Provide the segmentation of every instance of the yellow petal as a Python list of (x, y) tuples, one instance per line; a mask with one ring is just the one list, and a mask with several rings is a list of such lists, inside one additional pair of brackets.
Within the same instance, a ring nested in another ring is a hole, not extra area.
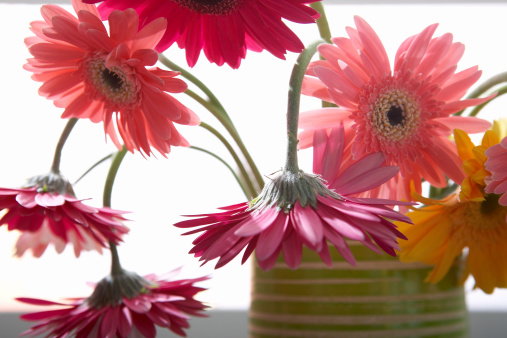
[(488, 148), (499, 143), (500, 142), (500, 138), (498, 134), (492, 130), (487, 130), (484, 135), (482, 141), (481, 145), (487, 149)]
[(463, 161), (474, 158), (472, 151), (474, 147), (474, 145), (471, 140), (467, 133), (459, 129), (455, 129), (454, 132), (454, 136), (459, 156)]

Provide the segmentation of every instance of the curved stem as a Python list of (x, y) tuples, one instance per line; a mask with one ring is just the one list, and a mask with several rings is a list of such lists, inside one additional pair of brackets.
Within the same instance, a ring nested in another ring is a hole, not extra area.
[(71, 132), (78, 120), (77, 118), (71, 118), (67, 123), (61, 135), (56, 147), (51, 168), (51, 172), (55, 173), (59, 173), (59, 168), (61, 159), (61, 155), (63, 147)]
[(249, 153), (246, 148), (229, 116), (224, 108), (214, 94), (199, 80), (189, 72), (173, 63), (163, 55), (159, 53), (159, 61), (170, 69), (180, 72), (182, 76), (194, 84), (207, 95), (211, 102), (205, 100), (193, 91), (186, 89), (188, 90), (184, 92), (202, 105), (215, 116), (226, 129), (240, 149), (252, 172), (258, 186), (259, 191), (263, 188), (264, 184), (263, 178)]
[[(493, 101), (493, 99), (490, 100), (485, 102), (481, 104), (474, 107), (471, 111), (469, 115), (470, 116), (475, 116), (489, 103)], [(495, 97), (496, 98), (507, 93), (507, 86), (504, 86), (495, 91), (497, 94)]]
[[(112, 190), (114, 183), (115, 178), (122, 161), (125, 156), (127, 151), (126, 147), (123, 147), (123, 149), (115, 154), (108, 173), (104, 187), (103, 198), (103, 205), (107, 207), (111, 207), (111, 200)], [(116, 245), (111, 241), (109, 241), (109, 245), (111, 253), (111, 275), (118, 275), (124, 273), (120, 263)]]
[(189, 72), (183, 68), (175, 64), (162, 54), (159, 54), (159, 61), (170, 69), (176, 71), (180, 72), (182, 76), (194, 84), (206, 94), (213, 103), (222, 110), (224, 114), (228, 117), (225, 110), (219, 101), (209, 88), (196, 77)]
[(215, 129), (209, 125), (203, 122), (201, 122), (200, 126), (209, 131), (214, 135), (222, 142), (229, 152), (233, 158), (237, 165), (241, 175), (242, 179), (246, 185), (247, 192), (247, 196), (250, 200), (257, 195), (256, 190), (252, 183), (248, 174), (243, 164), (236, 153), (233, 148), (227, 140)]
[(76, 184), (82, 179), (95, 168), (102, 163), (113, 156), (110, 154), (104, 157), (94, 164), (79, 177), (73, 184), (74, 185)]
[(235, 172), (230, 165), (217, 155), (205, 149), (198, 147), (194, 146), (190, 146), (190, 149), (194, 149), (203, 152), (212, 156), (224, 164), (230, 171), (234, 177), (241, 188), (247, 199), (251, 199), (252, 198), (249, 194), (239, 178)]
[[(501, 83), (507, 82), (507, 72), (503, 72), (492, 77), (483, 83), (479, 86), (467, 96), (468, 99), (473, 98), (477, 98), (481, 96), (483, 94), (488, 91), (493, 87)], [(454, 115), (459, 116), (463, 114), (464, 110), (463, 110), (454, 114)]]
[(326, 42), (331, 43), (331, 34), (329, 26), (322, 1), (318, 1), (311, 4), (310, 5), (312, 8), (319, 12), (321, 16), (317, 20), (317, 24), (321, 38), (325, 40)]
[(122, 161), (126, 154), (128, 149), (124, 146), (122, 150), (117, 152), (114, 156), (108, 173), (104, 187), (103, 196), (103, 205), (107, 207), (111, 207), (111, 200), (112, 190), (114, 183), (115, 178)]
[(299, 172), (297, 156), (297, 149), (298, 141), (297, 137), (301, 89), (305, 72), (313, 56), (317, 50), (317, 46), (324, 41), (317, 41), (308, 46), (299, 56), (293, 68), (290, 81), (288, 97), (287, 120), (287, 133), (288, 137), (287, 154), (285, 170), (295, 174)]

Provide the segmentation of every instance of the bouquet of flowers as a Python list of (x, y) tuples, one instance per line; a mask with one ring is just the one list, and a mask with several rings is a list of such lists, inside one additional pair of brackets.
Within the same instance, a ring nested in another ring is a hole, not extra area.
[[(130, 213), (112, 207), (113, 186), (126, 154), (146, 161), (161, 156), (157, 161), (169, 160), (175, 147), (187, 147), (215, 157), (232, 175), (246, 198), (232, 205), (219, 207), (220, 211), (189, 216), (173, 225), (193, 240), (189, 253), (204, 264), (212, 260), (218, 270), (240, 255), (244, 264), (251, 256), (258, 267), (266, 272), (282, 265), (294, 270), (299, 268), (305, 251), (315, 252), (326, 266), (332, 267), (335, 252), (351, 266), (359, 265), (350, 243), (399, 258), (402, 262), (421, 262), (433, 268), (424, 282), (439, 283), (458, 260), (463, 264), (458, 283), (462, 284), (472, 274), (476, 287), (487, 293), (507, 286), (507, 218), (507, 126), (503, 120), (491, 122), (476, 116), (484, 107), (507, 91), (498, 85), (507, 82), (505, 73), (486, 81), (466, 95), (482, 74), (478, 67), (457, 70), (465, 48), (448, 33), (435, 37), (436, 23), (403, 40), (394, 57), (389, 57), (377, 33), (362, 17), (354, 16), (354, 27), (346, 27), (347, 37), (332, 37), (321, 0), (226, 0), (208, 1), (186, 0), (104, 0), (72, 0), (73, 13), (53, 4), (41, 6), (42, 18), (29, 24), (33, 34), (24, 40), (31, 56), (24, 67), (40, 85), (39, 93), (62, 111), (61, 118), (68, 121), (58, 141), (49, 173), (37, 174), (15, 188), (0, 188), (1, 225), (21, 233), (14, 248), (16, 257), (29, 251), (38, 258), (52, 245), (59, 254), (70, 245), (78, 258), (85, 251), (111, 252), (111, 272), (95, 284), (90, 296), (58, 302), (18, 296), (18, 302), (57, 308), (23, 315), (22, 319), (38, 322), (23, 335), (98, 337), (155, 336), (157, 325), (184, 337), (190, 316), (205, 316), (208, 306), (197, 296), (210, 276), (176, 279), (176, 270), (166, 275), (141, 275), (123, 268), (117, 247), (128, 240)], [(280, 129), (287, 141), (286, 160), (274, 165), (272, 174), (263, 176), (221, 101), (191, 70), (198, 62), (211, 62), (221, 70), (238, 68), (252, 52), (267, 52), (282, 60), (289, 53), (300, 53), (290, 76), (285, 128)], [(102, 125), (106, 139), (115, 145), (118, 151), (98, 160), (73, 184), (66, 178), (60, 167), (63, 147), (79, 119)], [(105, 161), (111, 163), (104, 182), (102, 206), (98, 207), (75, 192), (74, 186)], [(195, 146), (191, 138), (180, 134), (181, 126), (199, 126), (215, 137), (230, 154), (225, 160), (212, 149)], [(321, 39), (305, 46), (285, 22), (316, 25)], [(312, 147), (313, 169), (301, 171), (297, 151)], [(187, 66), (175, 65), (166, 49), (175, 45), (184, 50)], [(322, 106), (302, 111), (300, 105), (302, 95), (320, 100)], [(474, 145), (469, 134), (482, 134), (482, 141)], [(206, 186), (192, 187), (188, 188), (207, 196)], [(213, 115), (220, 127), (203, 122)]]

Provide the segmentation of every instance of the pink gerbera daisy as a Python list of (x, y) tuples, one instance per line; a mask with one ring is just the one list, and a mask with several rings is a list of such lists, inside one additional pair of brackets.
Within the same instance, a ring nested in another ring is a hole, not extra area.
[(14, 230), (22, 231), (16, 245), (16, 256), (22, 256), (26, 250), (31, 249), (34, 256), (39, 257), (43, 254), (49, 244), (53, 244), (58, 254), (63, 251), (67, 243), (72, 243), (77, 258), (82, 250), (96, 250), (101, 252), (103, 248), (107, 248), (109, 241), (117, 244), (122, 240), (122, 236), (130, 230), (121, 223), (124, 219), (123, 212), (104, 207), (100, 208), (93, 207), (83, 204), (81, 199), (76, 199), (72, 190), (70, 183), (58, 174), (51, 174), (43, 176), (36, 177), (29, 181), (26, 187), (17, 189), (0, 188), (0, 210), (6, 210), (0, 220), (0, 225), (6, 224), (9, 231)]
[(207, 307), (193, 297), (204, 288), (192, 285), (208, 278), (206, 277), (181, 280), (167, 280), (152, 274), (142, 278), (134, 274), (125, 272), (120, 276), (109, 276), (101, 281), (90, 298), (73, 298), (66, 303), (62, 303), (30, 298), (17, 298), (17, 300), (28, 304), (48, 306), (58, 306), (59, 309), (21, 315), (21, 319), (41, 322), (20, 335), (36, 336), (45, 333), (50, 337), (67, 337), (67, 336), (104, 338), (109, 337), (156, 337), (156, 326), (167, 328), (181, 336), (186, 336), (184, 329), (189, 328), (188, 315), (197, 316), (204, 316), (201, 312)]
[(499, 199), (498, 203), (507, 207), (507, 137), (504, 137), (499, 144), (492, 146), (484, 152), (488, 159), (485, 163), (485, 167), (491, 174), (491, 176), (486, 177), (487, 185), (485, 189), (485, 193), (493, 193), (498, 195), (502, 195)]
[[(304, 46), (297, 36), (283, 23), (282, 18), (297, 23), (314, 23), (319, 16), (318, 12), (305, 5), (318, 0), (216, 0), (212, 1), (190, 0), (106, 0), (98, 7), (104, 20), (113, 10), (123, 10), (130, 7), (135, 9), (139, 14), (141, 21), (141, 27), (150, 23), (160, 17), (165, 17), (169, 22), (167, 30), (156, 48), (160, 53), (176, 42), (180, 48), (185, 48), (188, 65), (193, 67), (198, 59), (202, 49), (208, 60), (222, 66), (225, 62), (234, 68), (239, 68), (241, 60), (245, 58), (247, 49), (259, 52), (265, 49), (277, 57), (283, 59), (287, 51), (296, 52), (301, 52)], [(86, 3), (97, 3), (102, 1), (92, 0), (85, 0)]]
[(300, 264), (303, 244), (318, 253), (326, 264), (332, 264), (327, 242), (332, 243), (340, 254), (351, 264), (355, 265), (355, 260), (345, 240), (348, 239), (360, 242), (380, 254), (383, 250), (392, 256), (396, 255), (394, 249), (398, 249), (397, 238), (405, 238), (388, 219), (410, 222), (409, 218), (393, 210), (385, 205), (408, 204), (390, 200), (358, 198), (350, 196), (378, 186), (396, 175), (400, 168), (392, 166), (381, 166), (385, 157), (380, 153), (372, 154), (356, 162), (338, 175), (344, 147), (344, 132), (342, 126), (332, 130), (329, 137), (324, 130), (316, 131), (314, 141), (314, 172), (319, 175), (293, 174), (285, 172), (268, 183), (259, 197), (248, 203), (244, 203), (225, 207), (223, 213), (198, 215), (198, 218), (177, 223), (177, 227), (187, 228), (203, 226), (186, 234), (204, 232), (192, 243), (196, 246), (190, 251), (205, 263), (219, 257), (217, 268), (225, 265), (246, 247), (242, 262), (246, 260), (255, 249), (255, 254), (261, 269), (272, 269), (281, 251), (288, 266), (296, 269)]
[(464, 45), (452, 41), (452, 35), (448, 33), (436, 38), (431, 38), (438, 25), (432, 25), (405, 40), (398, 49), (392, 70), (386, 52), (380, 40), (372, 28), (361, 17), (355, 17), (356, 29), (347, 26), (348, 37), (332, 38), (334, 45), (326, 44), (319, 46), (319, 51), (325, 60), (314, 61), (309, 68), (303, 86), (303, 93), (336, 104), (339, 108), (324, 108), (300, 114), (299, 128), (304, 129), (300, 134), (301, 148), (311, 146), (315, 129), (328, 128), (343, 123), (356, 133), (351, 147), (346, 150), (356, 161), (369, 153), (382, 152), (386, 158), (386, 164), (400, 166), (400, 173), (382, 190), (388, 194), (375, 191), (370, 196), (388, 196), (393, 199), (410, 199), (410, 182), (415, 183), (416, 191), (420, 193), (422, 177), (436, 187), (445, 187), (447, 183), (445, 175), (459, 184), (464, 177), (456, 147), (449, 138), (453, 129), (458, 128), (470, 133), (481, 132), (489, 127), (489, 122), (473, 117), (449, 116), (467, 107), (485, 102), (492, 97), (464, 100), (460, 100), (466, 92), (480, 77), (481, 73), (475, 66), (457, 73), (457, 64), (464, 52)]
[(121, 145), (117, 137), (117, 130), (129, 151), (139, 150), (151, 155), (151, 146), (164, 155), (170, 152), (171, 146), (188, 146), (188, 142), (178, 133), (173, 123), (192, 125), (200, 124), (197, 116), (168, 93), (180, 93), (186, 90), (187, 86), (182, 80), (176, 78), (177, 72), (165, 71), (158, 68), (146, 69), (158, 61), (158, 55), (154, 48), (165, 32), (166, 20), (161, 18), (150, 23), (138, 32), (139, 23), (137, 13), (132, 9), (112, 12), (109, 17), (109, 34), (100, 19), (95, 5), (86, 5), (78, 0), (71, 0), (78, 19), (57, 5), (43, 5), (41, 11), (44, 21), (31, 22), (31, 30), (37, 35), (27, 38), (25, 42), (34, 58), (29, 59), (24, 68), (34, 73), (32, 78), (43, 83), (39, 90), (39, 94), (53, 100), (57, 107), (66, 108), (61, 118), (87, 118), (96, 123), (102, 121), (106, 132), (120, 150)]

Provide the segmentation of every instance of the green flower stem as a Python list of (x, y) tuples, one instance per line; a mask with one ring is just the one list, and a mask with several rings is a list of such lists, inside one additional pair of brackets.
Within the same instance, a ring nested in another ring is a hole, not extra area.
[(317, 46), (324, 42), (320, 40), (308, 46), (299, 56), (293, 68), (290, 80), (288, 97), (287, 120), (287, 132), (288, 138), (287, 155), (285, 169), (287, 171), (295, 174), (299, 172), (297, 156), (297, 149), (298, 141), (297, 137), (301, 89), (305, 72), (313, 56), (317, 50)]
[[(210, 132), (218, 138), (224, 145), (232, 156), (238, 167), (242, 180), (246, 186), (245, 187), (247, 192), (246, 194), (248, 199), (254, 198), (257, 194), (255, 187), (253, 185), (243, 164), (236, 153), (233, 148), (227, 140), (215, 129), (209, 125), (203, 122), (199, 125)], [(241, 183), (240, 185), (242, 188), (243, 186)]]
[(67, 123), (61, 135), (56, 147), (51, 168), (51, 172), (58, 174), (60, 172), (59, 169), (61, 158), (62, 150), (65, 143), (73, 128), (79, 119), (75, 118), (71, 118)]
[(323, 4), (323, 1), (319, 1), (311, 4), (310, 5), (314, 10), (318, 11), (321, 15), (319, 19), (317, 19), (317, 24), (321, 38), (327, 42), (332, 44), (331, 39), (331, 34), (330, 29), (325, 12)]
[(109, 159), (114, 155), (112, 154), (110, 154), (104, 157), (94, 164), (79, 177), (73, 184), (74, 185), (78, 183), (81, 180), (89, 173), (95, 168), (99, 165), (105, 161)]
[[(493, 99), (490, 100), (485, 102), (481, 104), (474, 107), (471, 111), (469, 115), (470, 116), (475, 116), (489, 103), (493, 101)], [(498, 94), (494, 97), (496, 98), (507, 93), (507, 86), (504, 86), (494, 91)]]
[(212, 156), (224, 164), (230, 171), (234, 177), (241, 188), (247, 199), (251, 199), (251, 197), (242, 183), (240, 179), (230, 165), (225, 161), (217, 155), (205, 149), (198, 147), (194, 146), (190, 146), (190, 150), (191, 149), (197, 150), (203, 152)]
[(260, 192), (264, 184), (263, 178), (253, 160), (242, 141), (232, 121), (219, 101), (214, 95), (203, 83), (190, 73), (172, 62), (163, 55), (159, 53), (159, 61), (170, 69), (180, 72), (182, 76), (194, 84), (206, 94), (210, 100), (209, 102), (201, 98), (195, 93), (189, 90), (188, 89), (185, 93), (201, 104), (213, 114), (227, 130), (241, 151), (250, 168), (250, 169), (254, 176)]
[[(507, 72), (503, 72), (492, 77), (483, 83), (474, 90), (467, 98), (469, 99), (473, 98), (477, 98), (488, 91), (495, 86), (499, 84), (507, 82)], [(454, 115), (459, 116), (463, 114), (464, 110), (463, 110), (454, 114)]]
[(221, 109), (224, 114), (228, 117), (224, 108), (216, 97), (209, 88), (196, 77), (189, 72), (183, 68), (175, 64), (162, 54), (159, 54), (159, 61), (171, 70), (180, 72), (182, 76), (191, 82), (204, 92), (215, 105)]
[[(103, 196), (103, 205), (106, 207), (111, 207), (111, 200), (112, 190), (114, 183), (115, 178), (122, 161), (126, 154), (128, 149), (124, 146), (122, 150), (117, 152), (114, 156), (108, 173), (104, 187)], [(117, 250), (116, 245), (111, 241), (109, 241), (109, 247), (110, 245), (112, 263), (111, 264), (111, 275), (119, 275), (123, 273), (123, 269), (121, 267)]]

